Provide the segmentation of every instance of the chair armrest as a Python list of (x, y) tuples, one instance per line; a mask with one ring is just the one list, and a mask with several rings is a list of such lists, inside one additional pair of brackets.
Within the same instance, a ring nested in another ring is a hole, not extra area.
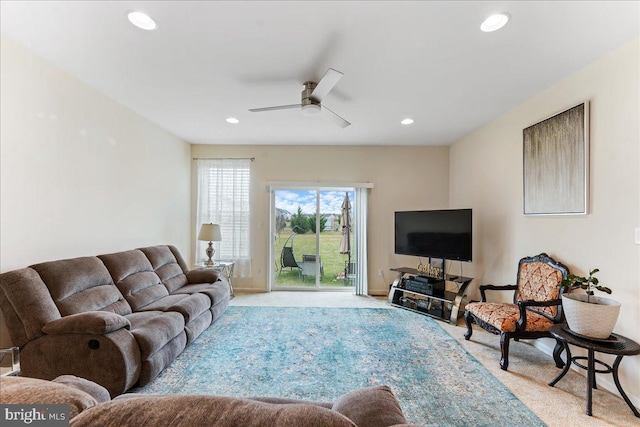
[(554, 299), (556, 300), (540, 301), (528, 300), (524, 301), (520, 301), (517, 303), (518, 305), (523, 307), (523, 308), (536, 306), (539, 307), (548, 307), (560, 305), (563, 303), (560, 299)]
[[(540, 301), (529, 300), (523, 301), (518, 301), (517, 304), (519, 308), (520, 313), (520, 317), (516, 324), (516, 331), (524, 331), (527, 321), (526, 317), (527, 315), (526, 307), (543, 307), (560, 306), (563, 302), (559, 299), (554, 299), (556, 300)], [(536, 311), (537, 313), (550, 320), (555, 321), (553, 317), (550, 316), (545, 313)]]
[(189, 284), (196, 283), (213, 283), (217, 281), (220, 275), (220, 270), (211, 268), (197, 268), (186, 273), (186, 277)]
[(130, 329), (131, 325), (130, 321), (124, 317), (115, 313), (102, 311), (91, 311), (65, 316), (47, 323), (42, 329), (42, 332), (48, 335), (81, 334), (89, 334), (104, 335), (123, 328)]
[(487, 285), (483, 285), (479, 286), (479, 290), (481, 295), (481, 302), (485, 302), (487, 301), (485, 291), (488, 290), (494, 290), (498, 291), (513, 290), (513, 291), (517, 290), (517, 285), (493, 285), (489, 284)]

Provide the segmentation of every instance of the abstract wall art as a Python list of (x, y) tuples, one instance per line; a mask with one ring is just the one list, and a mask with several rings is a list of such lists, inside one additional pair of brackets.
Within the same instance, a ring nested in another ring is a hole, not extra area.
[(523, 208), (525, 215), (586, 215), (588, 208), (589, 154), (589, 106), (587, 101), (523, 129)]

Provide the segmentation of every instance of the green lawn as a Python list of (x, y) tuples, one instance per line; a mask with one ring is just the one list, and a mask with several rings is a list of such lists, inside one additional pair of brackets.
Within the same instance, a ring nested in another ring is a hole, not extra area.
[[(343, 278), (338, 278), (339, 275), (344, 273), (345, 263), (348, 259), (348, 255), (339, 254), (339, 245), (341, 236), (341, 232), (324, 231), (320, 233), (320, 259), (324, 269), (324, 275), (321, 279), (320, 286), (343, 287), (347, 285)], [(284, 229), (281, 234), (275, 238), (274, 251), (277, 267), (275, 277), (275, 286), (306, 286), (311, 287), (315, 285), (313, 277), (306, 277), (304, 282), (297, 269), (291, 270), (285, 267), (279, 275), (280, 263), (280, 256), (282, 248), (290, 234), (290, 229)], [(316, 234), (312, 233), (298, 234), (293, 238), (293, 251), (295, 258), (298, 263), (302, 263), (303, 254), (311, 255), (315, 254), (316, 242)]]

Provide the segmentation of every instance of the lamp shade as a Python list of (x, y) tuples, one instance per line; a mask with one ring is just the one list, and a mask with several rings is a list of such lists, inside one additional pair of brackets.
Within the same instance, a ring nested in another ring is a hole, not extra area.
[(221, 241), (222, 239), (221, 237), (220, 226), (217, 224), (208, 223), (210, 224), (202, 224), (199, 233), (198, 240), (205, 241)]

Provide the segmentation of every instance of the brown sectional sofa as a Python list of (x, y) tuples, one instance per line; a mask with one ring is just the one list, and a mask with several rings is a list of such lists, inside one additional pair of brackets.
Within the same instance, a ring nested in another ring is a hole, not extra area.
[(50, 380), (66, 373), (88, 379), (105, 387), (113, 397), (132, 387), (149, 383), (226, 310), (230, 297), (230, 286), (217, 270), (209, 269), (190, 270), (175, 246), (162, 245), (103, 255), (47, 262), (0, 274), (0, 304), (13, 344), (20, 347), (21, 375)]
[(333, 402), (316, 402), (268, 397), (252, 398), (240, 398), (205, 395), (159, 395), (124, 394), (111, 401), (107, 391), (99, 385), (81, 378), (67, 375), (49, 381), (18, 377), (0, 377), (0, 401), (7, 404), (63, 404), (69, 406), (70, 427), (98, 426), (105, 427), (187, 427), (291, 427), (359, 427), (409, 427), (398, 402), (390, 388), (386, 386), (375, 386), (353, 390), (339, 397)]

